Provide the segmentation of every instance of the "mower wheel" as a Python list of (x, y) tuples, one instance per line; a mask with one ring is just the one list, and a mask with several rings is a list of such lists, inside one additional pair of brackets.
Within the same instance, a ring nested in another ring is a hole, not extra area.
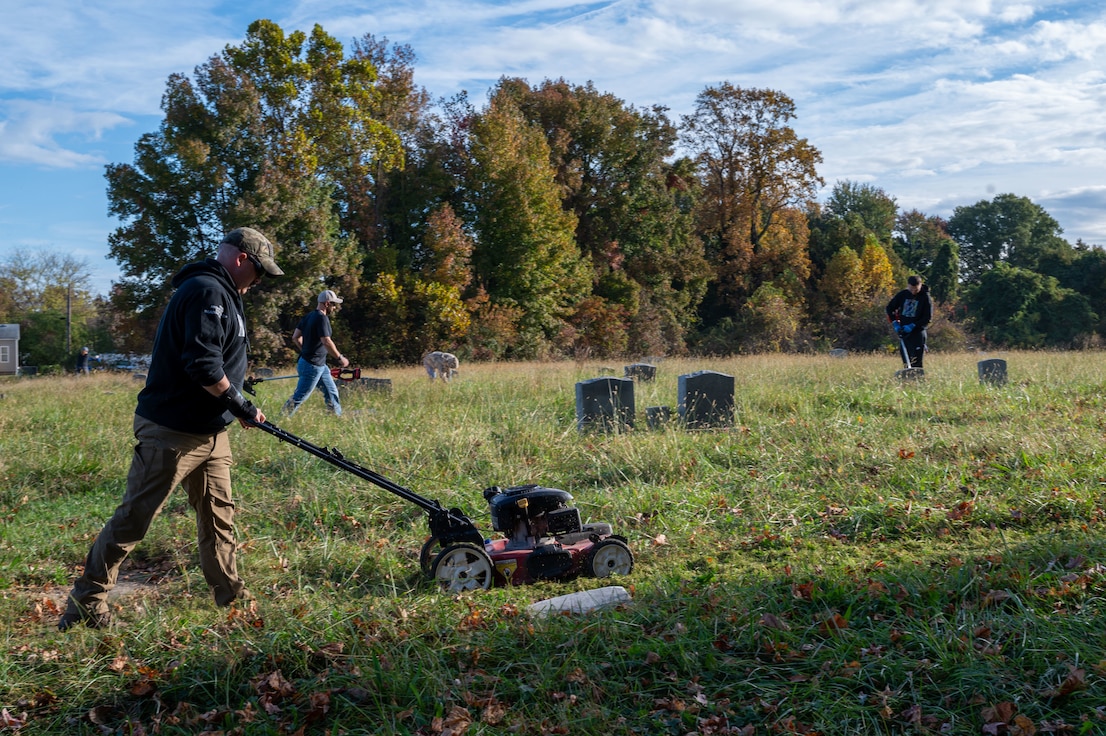
[(426, 541), (421, 549), (419, 558), (420, 568), (424, 575), (431, 576), (436, 552), (435, 551), (439, 545), (439, 541), (437, 537), (431, 535)]
[(632, 553), (627, 544), (617, 539), (609, 538), (596, 543), (588, 557), (584, 573), (595, 578), (609, 577), (613, 574), (624, 575), (629, 575), (633, 568), (634, 561)]
[(479, 589), (490, 589), (494, 575), (494, 567), (490, 557), (483, 549), (469, 543), (458, 543), (446, 547), (436, 557), (432, 566), (433, 576), (443, 590), (455, 593)]

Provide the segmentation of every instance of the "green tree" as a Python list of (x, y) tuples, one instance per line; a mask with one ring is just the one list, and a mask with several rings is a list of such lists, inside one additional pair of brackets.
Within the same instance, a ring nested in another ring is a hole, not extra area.
[(939, 217), (926, 215), (916, 209), (900, 214), (895, 224), (894, 246), (909, 272), (930, 276), (930, 268), (945, 244), (951, 241), (947, 231), (947, 223)]
[(933, 300), (942, 304), (955, 304), (959, 295), (959, 246), (950, 238), (945, 238), (940, 242), (934, 258), (929, 268), (926, 272), (926, 279), (931, 291)]
[(1093, 331), (1098, 318), (1086, 297), (1070, 289), (1062, 288), (1055, 278), (1001, 262), (983, 273), (978, 283), (969, 290), (966, 299), (973, 321), (989, 342), (1013, 348), (1073, 347)]
[(104, 301), (91, 293), (91, 277), (87, 262), (68, 255), (47, 251), (32, 251), (17, 249), (0, 263), (0, 288), (2, 292), (0, 322), (20, 324), (21, 335), (20, 346), (25, 364), (38, 366), (55, 365), (72, 370), (76, 352), (83, 346), (89, 346), (95, 352), (113, 351), (114, 343), (109, 331)]
[[(591, 84), (577, 86), (562, 80), (547, 80), (534, 88), (522, 79), (503, 79), (498, 89), (513, 100), (523, 117), (543, 130), (562, 195), (563, 207), (576, 215), (575, 239), (581, 254), (591, 266), (594, 298), (580, 304), (586, 312), (577, 322), (597, 325), (594, 315), (597, 304), (609, 304), (608, 320), (620, 314), (630, 338), (626, 346), (641, 353), (681, 351), (697, 305), (703, 294), (708, 271), (689, 205), (686, 165), (669, 163), (678, 134), (662, 108), (636, 109), (609, 93), (601, 93)], [(602, 345), (620, 342), (601, 340)]]
[(493, 303), (520, 310), (519, 341), (512, 352), (519, 357), (535, 357), (551, 349), (576, 304), (587, 295), (589, 278), (574, 241), (576, 217), (563, 209), (546, 139), (540, 129), (526, 121), (508, 95), (498, 94), (491, 99), (488, 106), (473, 122), (471, 155), (475, 164), (471, 183), (476, 215), (476, 246), (472, 257), (477, 279)]
[(989, 201), (983, 200), (973, 205), (957, 207), (948, 222), (948, 234), (960, 245), (961, 275), (967, 283), (977, 283), (986, 272), (1001, 262), (1032, 271), (1041, 271), (1044, 266), (1070, 260), (1071, 246), (1060, 237), (1062, 230), (1057, 222), (1042, 208), (1027, 198), (1004, 193)]
[(812, 204), (817, 190), (824, 182), (815, 170), (823, 157), (806, 139), (798, 137), (789, 124), (795, 116), (795, 102), (779, 91), (741, 88), (727, 82), (699, 93), (693, 113), (682, 117), (681, 137), (698, 165), (702, 194), (698, 210), (700, 231), (705, 239), (707, 256), (715, 268), (713, 318), (734, 310), (759, 284), (749, 277), (748, 269), (779, 214), (789, 209), (804, 209)]
[(866, 230), (874, 234), (882, 245), (890, 245), (898, 211), (897, 201), (882, 189), (869, 184), (843, 180), (836, 183), (826, 201), (825, 210), (829, 215), (846, 219), (851, 215), (856, 215)]
[(804, 317), (801, 308), (792, 302), (784, 291), (771, 284), (763, 284), (741, 308), (740, 317), (742, 332), (741, 350), (745, 352), (776, 352), (793, 347)]
[(193, 80), (181, 73), (170, 76), (162, 103), (164, 118), (158, 132), (144, 135), (136, 145), (134, 163), (107, 166), (109, 210), (124, 223), (109, 238), (110, 252), (124, 273), (114, 300), (121, 309), (145, 312), (153, 325), (170, 291), (169, 279), (181, 266), (210, 252), (226, 231), (242, 224), (259, 228), (278, 246), (278, 259), (287, 276), (252, 290), (251, 346), (255, 358), (289, 357), (282, 340), (323, 283), (354, 294), (359, 282), (356, 234), (343, 228), (341, 214), (349, 211), (350, 204), (341, 198), (354, 174), (400, 164), (403, 159), (398, 137), (373, 116), (379, 96), (376, 71), (368, 58), (345, 58), (341, 45), (316, 25), (309, 36), (298, 31), (288, 34), (270, 20), (252, 22), (241, 46), (231, 46), (196, 69)]

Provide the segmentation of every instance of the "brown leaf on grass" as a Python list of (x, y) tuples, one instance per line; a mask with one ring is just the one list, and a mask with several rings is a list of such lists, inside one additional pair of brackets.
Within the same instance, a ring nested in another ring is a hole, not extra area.
[(814, 583), (811, 582), (800, 584), (796, 583), (792, 584), (791, 589), (793, 597), (802, 600), (811, 601), (814, 587)]
[(1071, 668), (1068, 675), (1058, 688), (1045, 691), (1043, 695), (1050, 698), (1058, 698), (1067, 696), (1074, 692), (1086, 689), (1086, 671), (1080, 668)]
[(486, 624), (482, 611), (478, 608), (470, 606), (470, 612), (460, 620), (457, 627), (459, 631), (472, 631), (485, 628)]
[(281, 698), (289, 697), (295, 694), (296, 690), (293, 684), (284, 677), (280, 670), (276, 670), (250, 681), (256, 693), (260, 695), (269, 695)]
[(156, 691), (156, 685), (147, 679), (142, 679), (130, 685), (129, 691), (133, 696), (140, 697), (145, 697)]
[(907, 450), (903, 448), (899, 448), (898, 455), (900, 459), (912, 459), (915, 455), (914, 451)]
[(819, 630), (823, 635), (828, 636), (834, 635), (841, 630), (848, 628), (848, 621), (839, 614), (835, 612), (832, 616), (822, 621), (819, 626)]
[(910, 706), (901, 712), (898, 717), (902, 720), (910, 724), (916, 728), (920, 728), (922, 723), (922, 709), (920, 705), (915, 704)]
[(965, 518), (970, 515), (974, 506), (974, 502), (970, 501), (962, 501), (955, 507), (947, 512), (947, 518), (950, 520), (959, 520)]
[(763, 626), (773, 629), (783, 631), (789, 631), (791, 628), (787, 622), (770, 613), (764, 613), (759, 622)]
[(441, 736), (457, 736), (466, 732), (472, 722), (472, 718), (470, 712), (466, 708), (455, 705), (445, 717), (437, 717), (433, 719), (431, 727), (433, 731)]
[(27, 716), (23, 713), (18, 717), (11, 715), (7, 708), (3, 708), (0, 712), (0, 728), (10, 729), (13, 731), (17, 731), (25, 725)]
[(667, 536), (662, 533), (655, 536), (652, 541), (653, 546), (664, 546), (668, 544)]
[(981, 601), (981, 607), (985, 608), (991, 606), (996, 606), (1013, 597), (1008, 591), (1000, 590), (991, 590), (986, 593)]
[[(984, 707), (981, 712), (981, 716), (985, 723), (984, 728), (984, 733), (997, 733), (997, 728), (1004, 726), (1012, 721), (1017, 713), (1017, 706), (1012, 702), (1006, 701), (996, 705)], [(989, 726), (996, 730), (988, 731)]]
[(588, 681), (588, 677), (585, 671), (581, 668), (577, 667), (570, 672), (565, 676), (566, 681), (570, 683), (579, 684), (585, 683)]
[(481, 715), (481, 722), (493, 726), (501, 725), (506, 717), (507, 711), (506, 705), (496, 699), (492, 698), (484, 705)]

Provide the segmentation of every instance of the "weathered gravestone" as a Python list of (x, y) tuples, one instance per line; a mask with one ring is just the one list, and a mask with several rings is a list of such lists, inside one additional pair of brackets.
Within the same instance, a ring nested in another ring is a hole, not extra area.
[(651, 429), (656, 429), (661, 428), (667, 424), (671, 417), (671, 409), (667, 406), (654, 406), (646, 408), (646, 412), (647, 426)]
[(839, 358), (844, 358), (848, 356), (848, 350), (839, 348), (834, 348), (836, 349), (831, 349), (828, 353), (830, 357)]
[(977, 363), (978, 376), (981, 383), (999, 386), (1004, 385), (1007, 381), (1007, 364), (1005, 360), (1001, 359), (988, 359)]
[(576, 412), (579, 431), (594, 429), (605, 431), (620, 431), (634, 427), (635, 415), (634, 380), (625, 378), (601, 377), (578, 382), (576, 386)]
[(656, 374), (656, 366), (645, 363), (635, 363), (624, 367), (624, 374), (626, 378), (635, 379), (643, 382), (647, 382), (655, 380)]
[(693, 429), (733, 425), (734, 420), (734, 376), (712, 371), (699, 371), (694, 373), (678, 376), (678, 413), (686, 427)]

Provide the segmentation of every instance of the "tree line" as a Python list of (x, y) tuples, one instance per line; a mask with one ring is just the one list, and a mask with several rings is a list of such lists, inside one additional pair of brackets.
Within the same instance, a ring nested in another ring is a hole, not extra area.
[(434, 102), (415, 82), (414, 50), (366, 34), (347, 49), (317, 24), (309, 34), (260, 20), (250, 24), (245, 40), (166, 82), (161, 127), (137, 140), (133, 161), (106, 167), (109, 210), (122, 224), (109, 238), (110, 254), (123, 271), (107, 302), (96, 307), (118, 350), (146, 351), (178, 268), (209, 253), (227, 229), (249, 224), (270, 236), (287, 277), (266, 281), (250, 293), (252, 359), (273, 363), (294, 358), (287, 337), (320, 290), (333, 287), (347, 300), (335, 322), (346, 352), (363, 366), (415, 362), (428, 349), (448, 349), (470, 359), (518, 359), (881, 348), (890, 340), (881, 309), (911, 272), (925, 276), (938, 307), (930, 344), (958, 347), (973, 342), (1014, 347), (1081, 347), (1095, 344), (1106, 327), (1106, 256), (1100, 248), (1064, 241), (1059, 223), (1027, 198), (1008, 193), (956, 209), (948, 220), (914, 210), (901, 212), (893, 196), (869, 184), (839, 180), (820, 204), (822, 153), (793, 129), (796, 105), (784, 92), (722, 83), (702, 90), (689, 113), (674, 121), (663, 106), (635, 107), (587, 83), (502, 77), (479, 106), (463, 94)]

